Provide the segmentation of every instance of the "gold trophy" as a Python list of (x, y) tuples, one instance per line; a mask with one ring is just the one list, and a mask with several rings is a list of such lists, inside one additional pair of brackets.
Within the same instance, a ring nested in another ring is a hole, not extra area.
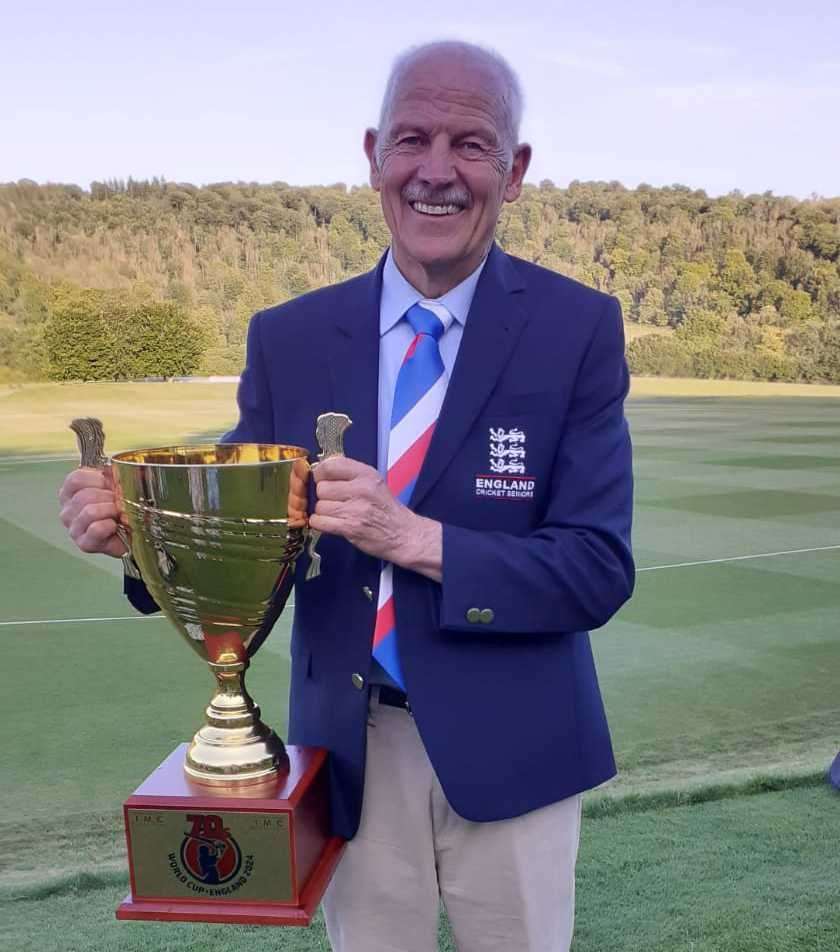
[[(118, 533), (130, 550), (123, 560), (127, 575), (142, 579), (157, 604), (194, 651), (208, 663), (217, 685), (205, 713), (205, 722), (188, 746), (182, 743), (125, 802), (124, 809), (132, 892), (117, 910), (117, 918), (308, 925), (342, 851), (343, 842), (330, 835), (325, 750), (285, 745), (263, 721), (242, 680), (246, 669), (282, 611), (294, 584), (295, 561), (309, 542), (309, 579), (320, 572), (316, 533), (308, 530), (310, 465), (306, 449), (287, 445), (242, 443), (172, 446), (123, 452), (108, 460), (104, 453), (104, 431), (98, 419), (73, 420), (83, 466), (111, 466), (121, 519)], [(321, 459), (343, 453), (343, 434), (351, 420), (342, 414), (323, 414), (316, 424)]]

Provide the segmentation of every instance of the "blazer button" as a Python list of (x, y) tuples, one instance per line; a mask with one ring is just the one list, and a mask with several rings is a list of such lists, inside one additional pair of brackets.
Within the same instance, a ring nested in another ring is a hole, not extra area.
[(368, 586), (363, 586), (362, 591), (363, 595), (370, 601), (374, 600), (373, 599), (373, 593), (372, 589)]
[(466, 619), (468, 622), (473, 624), (481, 622), (481, 610), (475, 607), (469, 609), (466, 613)]
[(365, 680), (363, 676), (359, 673), (353, 673), (351, 676), (351, 681), (354, 687), (358, 690), (363, 690), (365, 686)]
[(480, 622), (484, 624), (489, 624), (493, 622), (495, 616), (493, 610), (488, 608), (481, 610), (479, 617)]

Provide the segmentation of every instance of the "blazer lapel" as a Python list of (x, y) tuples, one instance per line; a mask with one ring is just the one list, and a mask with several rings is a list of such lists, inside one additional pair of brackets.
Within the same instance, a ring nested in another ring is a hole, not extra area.
[(345, 413), (352, 419), (352, 426), (346, 431), (345, 448), (347, 455), (375, 467), (377, 463), (378, 421), (379, 312), (384, 256), (376, 269), (352, 282), (342, 300), (342, 312), (335, 316), (335, 324), (327, 344), (332, 402), (328, 410)]
[(409, 505), (415, 509), (432, 488), (454, 456), (490, 396), (528, 318), (516, 295), (524, 286), (508, 257), (494, 244), (478, 283), (439, 418)]

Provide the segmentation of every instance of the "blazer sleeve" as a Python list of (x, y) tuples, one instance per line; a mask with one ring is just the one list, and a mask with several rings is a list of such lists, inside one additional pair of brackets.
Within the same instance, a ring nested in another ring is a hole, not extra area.
[[(487, 638), (493, 634), (552, 634), (594, 629), (604, 624), (631, 595), (634, 583), (634, 567), (630, 545), (632, 510), (632, 476), (631, 443), (622, 405), (629, 388), (629, 375), (624, 355), (623, 327), (619, 303), (611, 298), (598, 322), (579, 368), (565, 428), (553, 465), (549, 503), (542, 522), (528, 537), (443, 525), (441, 628)], [(492, 609), (493, 621), (489, 624), (468, 623), (466, 616), (469, 608)]]
[[(240, 379), (237, 395), (240, 416), (236, 426), (220, 438), (220, 442), (273, 442), (273, 418), (271, 396), (264, 362), (260, 324), (261, 312), (254, 315), (249, 325), (246, 348), (246, 364)], [(142, 580), (124, 576), (124, 593), (134, 608), (145, 615), (160, 610)]]

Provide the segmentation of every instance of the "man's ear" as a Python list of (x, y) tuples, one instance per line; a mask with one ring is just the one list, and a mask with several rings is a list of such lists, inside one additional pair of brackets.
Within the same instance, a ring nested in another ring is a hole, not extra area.
[(364, 150), (369, 162), (370, 170), (370, 183), (373, 189), (378, 191), (380, 186), (381, 176), (376, 156), (377, 130), (370, 128), (366, 130), (364, 140)]
[(527, 144), (518, 145), (514, 152), (512, 167), (509, 173), (503, 199), (508, 202), (516, 201), (521, 193), (523, 181), (531, 160), (531, 147)]

